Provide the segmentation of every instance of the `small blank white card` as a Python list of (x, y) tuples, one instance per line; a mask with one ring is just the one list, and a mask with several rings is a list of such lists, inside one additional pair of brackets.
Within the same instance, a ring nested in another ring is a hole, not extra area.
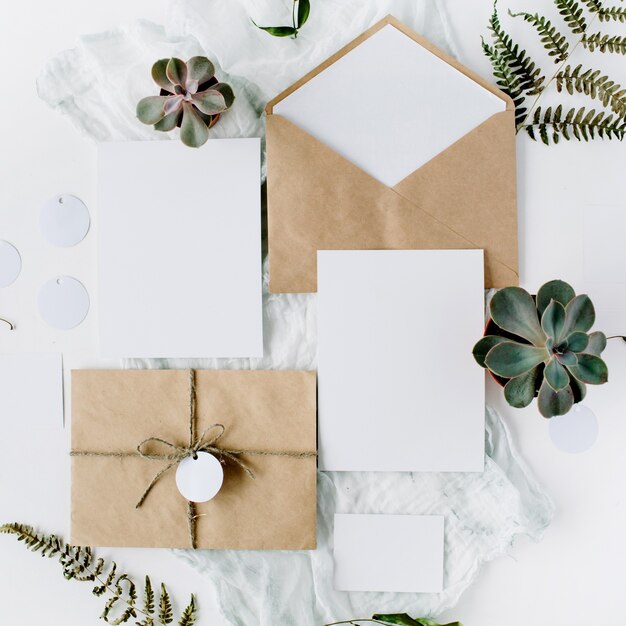
[(99, 318), (101, 351), (105, 356), (128, 357), (259, 357), (263, 355), (261, 277), (260, 139), (211, 139), (200, 149), (191, 149), (176, 141), (156, 141), (105, 143), (99, 146), (98, 180), (99, 282)]
[(443, 590), (444, 520), (443, 516), (336, 514), (334, 521), (334, 583), (337, 590), (346, 591), (439, 593)]
[(318, 385), (320, 470), (332, 471), (484, 471), (484, 372), (473, 360), (472, 349), (484, 330), (483, 252), (479, 250), (409, 251), (318, 251)]

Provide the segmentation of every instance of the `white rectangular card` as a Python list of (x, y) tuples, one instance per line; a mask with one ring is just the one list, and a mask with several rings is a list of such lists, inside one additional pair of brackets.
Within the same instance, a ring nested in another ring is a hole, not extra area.
[(505, 111), (505, 102), (392, 25), (386, 25), (275, 105), (274, 113), (281, 115), (327, 145), (384, 184), (393, 186), (496, 113)]
[(21, 353), (17, 354), (0, 354), (0, 509), (4, 522), (20, 521), (44, 528), (51, 532), (65, 532), (67, 512), (69, 508), (69, 458), (66, 434), (63, 427), (63, 389), (62, 358), (60, 353)]
[(103, 355), (121, 357), (261, 357), (263, 352), (261, 282), (260, 170), (260, 139), (211, 139), (200, 149), (191, 149), (176, 141), (117, 142), (100, 144), (98, 165), (99, 297), (100, 346)]
[(439, 516), (336, 514), (334, 520), (334, 580), (335, 588), (342, 591), (407, 592), (437, 593), (443, 591), (444, 525), (444, 518)]
[(320, 469), (328, 471), (482, 471), (484, 467), (484, 372), (473, 360), (472, 349), (484, 330), (483, 252), (479, 250), (411, 251), (318, 251), (318, 385)]

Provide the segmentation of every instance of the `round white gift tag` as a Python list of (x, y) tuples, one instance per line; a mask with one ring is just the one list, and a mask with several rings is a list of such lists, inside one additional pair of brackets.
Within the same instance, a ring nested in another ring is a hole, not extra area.
[(15, 281), (19, 275), (21, 270), (21, 258), (17, 249), (10, 243), (0, 239), (0, 287), (7, 287)]
[(71, 195), (63, 194), (55, 196), (46, 202), (41, 209), (39, 222), (41, 233), (46, 240), (53, 245), (61, 247), (71, 247), (83, 240), (90, 228), (90, 217), (88, 209), (80, 199)]
[(211, 500), (221, 489), (223, 481), (223, 467), (217, 458), (208, 452), (198, 452), (197, 458), (187, 457), (179, 463), (176, 473), (176, 484), (182, 496), (189, 501), (199, 503)]
[(549, 421), (549, 433), (552, 441), (556, 448), (562, 451), (570, 453), (581, 453), (591, 448), (594, 444), (597, 438), (599, 430), (598, 422), (594, 413), (587, 407), (576, 404), (569, 413), (565, 415), (552, 417)]
[(38, 301), (40, 314), (49, 325), (57, 329), (68, 330), (77, 326), (84, 320), (88, 313), (90, 305), (89, 296), (84, 286), (75, 278), (64, 276), (55, 278), (44, 284), (40, 291)]

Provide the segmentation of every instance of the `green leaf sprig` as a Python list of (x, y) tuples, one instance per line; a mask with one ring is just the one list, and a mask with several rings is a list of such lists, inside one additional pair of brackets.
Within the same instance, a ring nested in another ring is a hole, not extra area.
[[(571, 59), (577, 49), (582, 48), (591, 53), (595, 52), (626, 55), (626, 37), (592, 30), (593, 23), (626, 22), (626, 7), (606, 7), (603, 0), (553, 0), (561, 22), (575, 38), (570, 40), (545, 16), (535, 13), (509, 11), (510, 17), (523, 19), (535, 30), (548, 57), (558, 66), (550, 78), (520, 45), (503, 29), (495, 0), (489, 24), (491, 44), (482, 39), (483, 51), (491, 63), (496, 83), (514, 102), (517, 133), (524, 131), (534, 140), (540, 140), (547, 145), (564, 140), (590, 141), (597, 138), (623, 140), (626, 135), (626, 89), (600, 71), (580, 64), (573, 66)], [(541, 99), (552, 84), (562, 96), (580, 94), (597, 103), (596, 107), (568, 107), (566, 103), (545, 107), (540, 106)]]
[(251, 20), (256, 27), (275, 37), (286, 37), (297, 38), (299, 31), (309, 18), (310, 12), (310, 0), (293, 0), (292, 13), (292, 26), (260, 26)]
[(369, 618), (354, 619), (329, 623), (324, 626), (350, 625), (357, 626), (361, 624), (378, 624), (384, 626), (462, 626), (461, 622), (455, 622), (444, 625), (439, 624), (428, 618), (421, 617), (419, 618), (412, 618), (406, 613), (399, 614), (376, 614)]
[[(172, 601), (165, 585), (161, 583), (158, 605), (150, 578), (145, 575), (143, 602), (139, 604), (137, 586), (128, 574), (118, 572), (116, 562), (107, 563), (101, 558), (96, 559), (91, 548), (74, 546), (65, 543), (58, 536), (41, 534), (28, 525), (16, 523), (0, 525), (0, 533), (13, 535), (31, 551), (40, 553), (42, 557), (57, 558), (62, 566), (64, 578), (95, 583), (91, 593), (99, 597), (108, 596), (100, 618), (110, 625), (117, 625), (128, 623), (133, 618), (135, 626), (166, 626), (174, 622), (174, 611)], [(197, 609), (194, 594), (178, 620), (178, 626), (195, 626)]]

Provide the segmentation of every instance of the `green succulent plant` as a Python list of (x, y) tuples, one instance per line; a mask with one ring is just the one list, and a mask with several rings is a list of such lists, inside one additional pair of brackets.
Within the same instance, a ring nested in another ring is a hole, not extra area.
[(539, 412), (546, 418), (565, 414), (586, 396), (586, 384), (602, 384), (608, 382), (608, 367), (600, 357), (607, 344), (607, 338), (603, 332), (589, 332), (595, 321), (595, 310), (588, 295), (577, 295), (570, 285), (560, 280), (555, 280), (542, 285), (535, 298), (523, 289), (516, 287), (503, 288), (494, 295), (489, 306), (490, 319), (485, 336), (477, 342), (473, 350), (474, 357), (479, 365), (489, 370), (497, 381), (504, 385), (504, 395), (510, 405), (517, 408), (527, 407), (537, 396)]
[(146, 97), (139, 101), (136, 111), (138, 119), (145, 124), (153, 125), (155, 130), (167, 132), (179, 126), (181, 142), (190, 147), (201, 147), (209, 137), (208, 129), (216, 123), (222, 113), (231, 107), (235, 98), (232, 88), (228, 84), (219, 82), (215, 77), (215, 67), (210, 60), (202, 56), (195, 56), (185, 62), (177, 58), (161, 59), (152, 66), (152, 78), (161, 89), (159, 95)]

